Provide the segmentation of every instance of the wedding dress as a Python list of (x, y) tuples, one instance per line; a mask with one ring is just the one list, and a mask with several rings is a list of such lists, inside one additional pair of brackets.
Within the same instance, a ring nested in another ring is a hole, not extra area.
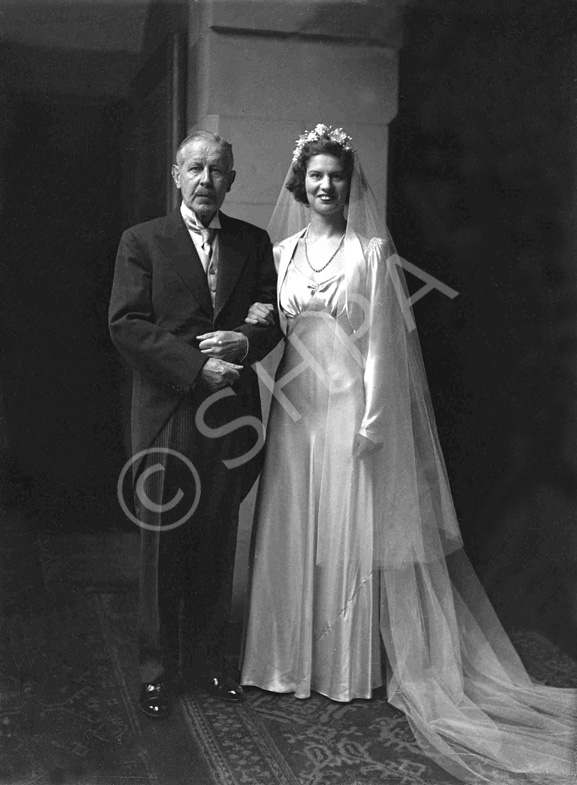
[[(381, 683), (380, 640), (389, 662), (387, 692), (389, 702), (403, 711), (422, 750), (453, 775), (469, 783), (577, 783), (577, 690), (546, 687), (531, 680), (498, 619), (464, 551), (437, 436), (418, 341), (400, 264), (387, 231), (379, 222), (375, 201), (356, 157), (351, 186), (344, 250), (344, 271), (316, 286), (293, 264), (294, 249), (307, 223), (306, 211), (283, 190), (271, 226), (277, 256), (279, 277), (279, 311), (286, 338), (284, 354), (277, 372), (255, 518), (255, 539), (241, 682), (306, 698), (313, 689), (339, 702), (368, 697)], [(358, 460), (352, 457), (352, 440), (357, 432), (384, 444), (381, 450)]]

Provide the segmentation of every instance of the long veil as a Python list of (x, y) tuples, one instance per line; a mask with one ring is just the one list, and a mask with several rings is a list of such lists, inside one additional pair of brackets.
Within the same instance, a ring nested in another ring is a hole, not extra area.
[[(534, 682), (528, 675), (490, 603), (464, 551), (437, 434), (420, 350), (402, 267), (356, 154), (348, 207), (345, 243), (346, 306), (353, 335), (335, 334), (334, 341), (349, 342), (351, 354), (357, 352), (367, 383), (367, 412), (360, 433), (384, 445), (370, 460), (367, 481), (358, 492), (371, 488), (367, 519), (356, 526), (357, 550), (373, 554), (368, 570), (378, 573), (380, 630), (389, 663), (387, 691), (389, 702), (404, 712), (423, 751), (452, 775), (471, 783), (577, 783), (577, 690), (546, 687)], [(275, 243), (305, 229), (309, 213), (283, 188), (268, 228)], [(334, 520), (348, 511), (345, 487), (320, 487), (320, 508), (329, 511)], [(318, 530), (317, 564), (331, 557), (329, 541)], [(329, 397), (328, 421), (339, 422), (339, 390)], [(325, 439), (323, 462), (329, 467), (334, 440)]]

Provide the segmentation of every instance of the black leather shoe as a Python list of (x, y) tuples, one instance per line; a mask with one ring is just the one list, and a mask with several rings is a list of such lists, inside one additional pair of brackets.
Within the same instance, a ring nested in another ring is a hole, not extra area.
[(172, 695), (170, 690), (166, 683), (161, 679), (151, 683), (143, 683), (139, 699), (139, 707), (143, 713), (152, 719), (158, 720), (167, 718), (171, 714), (172, 708)]
[(220, 699), (231, 702), (241, 703), (246, 700), (242, 687), (230, 678), (225, 676), (206, 676), (199, 682), (201, 687), (210, 694)]

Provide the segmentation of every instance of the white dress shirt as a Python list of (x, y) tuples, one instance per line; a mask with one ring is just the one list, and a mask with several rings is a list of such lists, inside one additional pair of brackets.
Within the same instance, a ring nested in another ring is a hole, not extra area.
[(217, 210), (207, 227), (202, 225), (193, 211), (181, 201), (180, 211), (186, 226), (197, 251), (205, 272), (208, 272), (209, 259), (203, 246), (205, 242), (202, 233), (203, 230), (208, 229), (212, 230), (213, 239), (211, 243), (212, 249), (212, 259), (218, 259), (218, 240), (219, 234), (217, 230), (221, 229), (219, 214)]
[[(190, 236), (194, 244), (206, 274), (213, 305), (215, 302), (218, 271), (219, 233), (221, 227), (218, 210), (216, 211), (208, 226), (202, 225), (193, 211), (181, 202), (180, 211)], [(206, 229), (211, 230), (212, 238), (210, 242), (211, 250), (209, 253), (205, 245), (208, 241), (203, 233)], [(249, 338), (243, 334), (246, 342), (245, 352), (239, 362), (243, 361), (249, 353)]]

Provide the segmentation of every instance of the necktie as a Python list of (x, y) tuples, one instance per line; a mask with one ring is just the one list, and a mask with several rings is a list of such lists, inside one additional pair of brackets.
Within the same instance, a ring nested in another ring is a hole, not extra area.
[(203, 239), (203, 249), (206, 253), (208, 262), (206, 270), (207, 274), (207, 279), (213, 305), (215, 305), (217, 280), (217, 261), (215, 257), (213, 246), (214, 238), (216, 233), (216, 229), (202, 229)]
[(216, 296), (217, 274), (217, 261), (213, 249), (213, 244), (216, 232), (216, 229), (203, 228), (191, 223), (187, 223), (187, 227), (202, 238), (201, 246), (198, 250), (206, 274), (212, 301), (214, 306)]

